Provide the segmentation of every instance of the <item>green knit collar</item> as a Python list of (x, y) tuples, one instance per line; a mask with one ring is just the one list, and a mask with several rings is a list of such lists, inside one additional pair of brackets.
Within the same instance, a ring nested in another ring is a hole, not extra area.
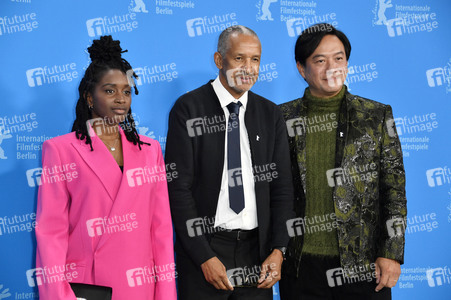
[(342, 88), (340, 91), (337, 95), (330, 97), (326, 98), (322, 98), (316, 97), (312, 95), (309, 88), (306, 88), (304, 94), (304, 99), (306, 99), (308, 104), (310, 104), (314, 106), (329, 107), (333, 107), (338, 106), (340, 105), (341, 101), (344, 97), (345, 93), (347, 89), (345, 85), (344, 84)]

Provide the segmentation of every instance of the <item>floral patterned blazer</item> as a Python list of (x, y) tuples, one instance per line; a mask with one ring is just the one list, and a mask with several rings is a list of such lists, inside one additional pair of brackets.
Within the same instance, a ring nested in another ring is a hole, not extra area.
[[(339, 111), (336, 144), (335, 168), (327, 175), (334, 189), (333, 194), (334, 207), (338, 226), (337, 230), (341, 265), (347, 275), (358, 273), (358, 269), (375, 262), (377, 256), (393, 259), (403, 264), (405, 237), (405, 219), (407, 214), (405, 184), (405, 173), (403, 163), (401, 146), (393, 119), (391, 106), (353, 95), (346, 91)], [(307, 125), (302, 120), (307, 117), (307, 109), (304, 97), (280, 105), (287, 126), (295, 189), (295, 208), (297, 217), (305, 217), (306, 160), (306, 143), (305, 134)], [(287, 253), (287, 260), (284, 264), (284, 272), (298, 276), (301, 258), (303, 235), (291, 237)]]

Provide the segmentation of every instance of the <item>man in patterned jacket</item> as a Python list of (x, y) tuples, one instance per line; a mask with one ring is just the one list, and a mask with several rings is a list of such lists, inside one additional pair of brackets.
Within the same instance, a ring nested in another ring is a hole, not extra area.
[(351, 47), (346, 35), (329, 24), (322, 23), (309, 27), (298, 37), (295, 49), (295, 56), (299, 72), (308, 84), (303, 97), (280, 105), (287, 125), (296, 195), (295, 206), (297, 218), (286, 222), (291, 237), (280, 287), (282, 299), (391, 299), (391, 288), (397, 283), (401, 270), (399, 265), (403, 263), (406, 209), (405, 178), (401, 147), (396, 131), (390, 106), (350, 94), (344, 84)]

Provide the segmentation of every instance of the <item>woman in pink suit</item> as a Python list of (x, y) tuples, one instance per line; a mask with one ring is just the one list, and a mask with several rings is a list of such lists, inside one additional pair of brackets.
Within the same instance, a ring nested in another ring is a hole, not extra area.
[(112, 300), (176, 300), (172, 226), (167, 192), (166, 173), (160, 146), (158, 142), (146, 137), (138, 135), (130, 108), (132, 75), (136, 77), (129, 63), (121, 57), (122, 50), (118, 41), (113, 41), (111, 36), (103, 36), (88, 48), (92, 61), (79, 85), (79, 98), (76, 108), (76, 118), (71, 133), (48, 140), (43, 145), (43, 169), (38, 199), (36, 235), (37, 239), (37, 265), (31, 276), (39, 287), (40, 300), (76, 300), (69, 283), (73, 282), (113, 287)]

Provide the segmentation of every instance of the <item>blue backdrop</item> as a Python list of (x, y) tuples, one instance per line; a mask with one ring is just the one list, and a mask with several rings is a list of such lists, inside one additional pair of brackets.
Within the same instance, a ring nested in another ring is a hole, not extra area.
[(395, 299), (449, 299), (451, 292), (450, 228), (451, 224), (450, 118), (451, 74), (451, 2), (444, 0), (372, 0), (368, 1), (298, 0), (231, 0), (227, 1), (173, 0), (73, 1), (2, 0), (0, 7), (1, 104), (0, 109), (0, 299), (25, 299), (38, 298), (36, 286), (27, 280), (26, 271), (35, 267), (35, 247), (34, 228), (38, 183), (35, 169), (41, 167), (41, 147), (44, 140), (70, 132), (74, 118), (79, 82), (90, 61), (86, 49), (98, 35), (111, 34), (130, 52), (123, 54), (141, 78), (137, 82), (141, 94), (134, 96), (132, 105), (140, 133), (158, 140), (165, 147), (169, 109), (180, 95), (205, 83), (218, 75), (213, 58), (219, 32), (230, 25), (241, 24), (254, 29), (260, 37), (263, 48), (259, 80), (252, 90), (279, 104), (301, 96), (306, 84), (297, 72), (293, 55), (296, 36), (307, 26), (320, 22), (329, 22), (347, 34), (352, 45), (347, 83), (352, 93), (392, 105), (403, 150), (407, 179), (408, 215), (405, 260), (401, 277), (393, 292)]

